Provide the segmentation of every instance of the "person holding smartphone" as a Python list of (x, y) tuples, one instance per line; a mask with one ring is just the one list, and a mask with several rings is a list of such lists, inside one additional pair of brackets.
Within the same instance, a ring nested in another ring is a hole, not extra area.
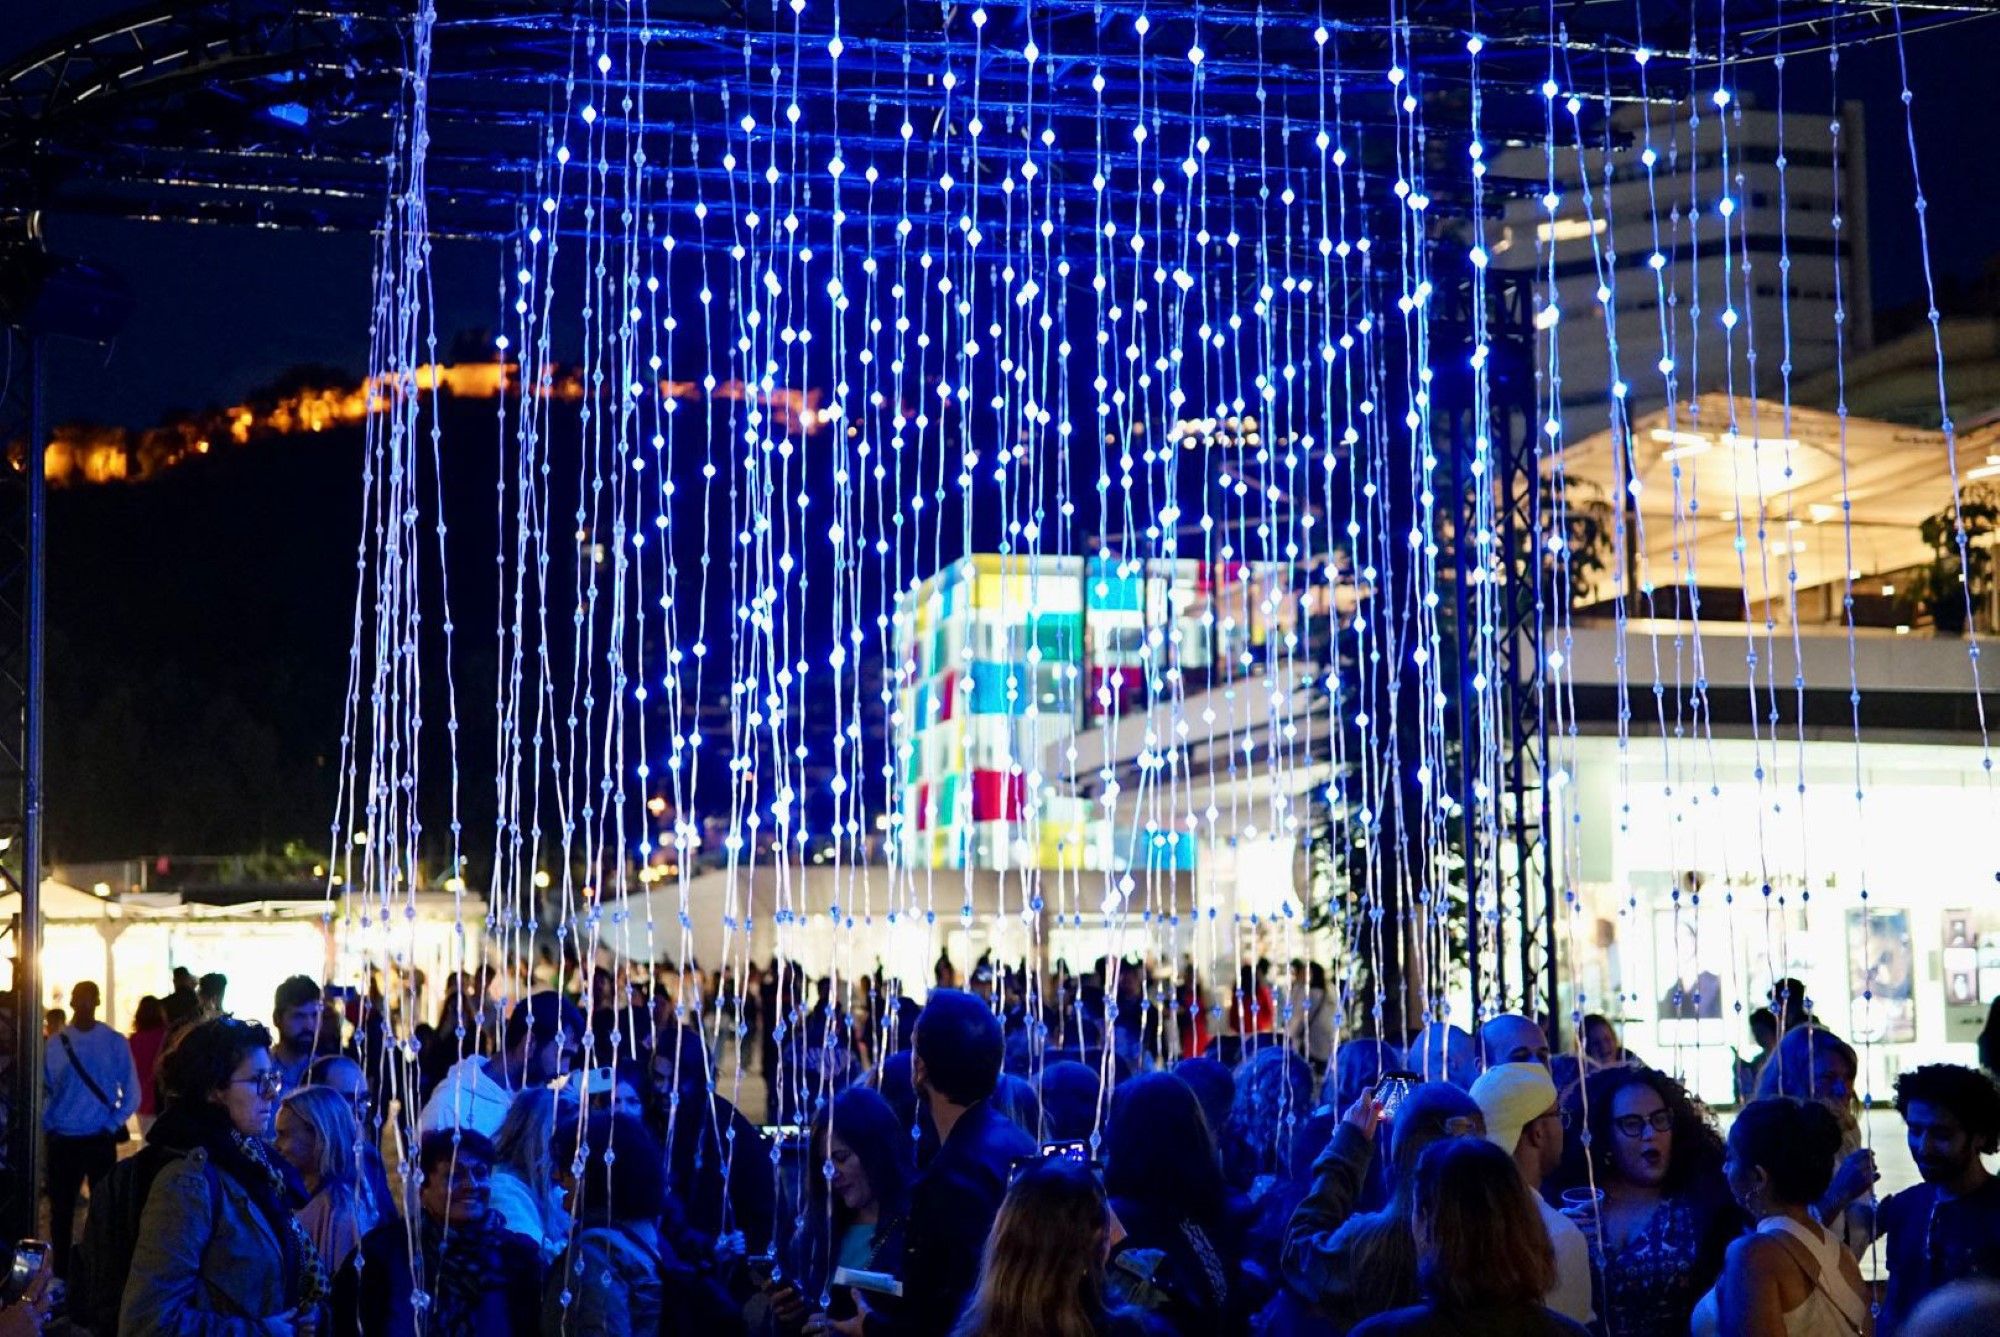
[(852, 1088), (840, 1094), (813, 1125), (811, 1165), (832, 1164), (833, 1176), (809, 1175), (806, 1227), (795, 1239), (781, 1270), (775, 1256), (751, 1259), (752, 1272), (767, 1293), (773, 1321), (781, 1332), (801, 1332), (818, 1311), (822, 1296), (828, 1297), (827, 1318), (850, 1320), (857, 1308), (845, 1288), (829, 1289), (831, 1278), (839, 1268), (900, 1276), (904, 1245), (904, 1226), (914, 1169), (909, 1132), (883, 1097), (868, 1088)]
[(50, 1245), (38, 1240), (17, 1241), (14, 1277), (27, 1273), (21, 1293), (0, 1303), (0, 1337), (37, 1337), (43, 1330), (53, 1303), (52, 1285), (54, 1278)]

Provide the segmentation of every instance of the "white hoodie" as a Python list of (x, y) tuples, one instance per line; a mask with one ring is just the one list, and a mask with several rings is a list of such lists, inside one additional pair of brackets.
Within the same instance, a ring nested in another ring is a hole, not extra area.
[(490, 1139), (496, 1139), (516, 1093), (490, 1076), (486, 1057), (474, 1055), (457, 1062), (438, 1085), (419, 1116), (418, 1129), (420, 1137), (441, 1129), (461, 1129), (475, 1131)]

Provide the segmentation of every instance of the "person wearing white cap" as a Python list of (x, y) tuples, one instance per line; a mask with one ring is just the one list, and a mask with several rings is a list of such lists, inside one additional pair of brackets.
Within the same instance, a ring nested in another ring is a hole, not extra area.
[(1556, 1282), (1545, 1298), (1547, 1308), (1584, 1324), (1594, 1320), (1588, 1245), (1577, 1225), (1552, 1207), (1540, 1196), (1543, 1180), (1560, 1166), (1564, 1145), (1564, 1121), (1551, 1073), (1540, 1062), (1513, 1062), (1489, 1067), (1472, 1085), (1470, 1094), (1484, 1115), (1487, 1139), (1513, 1158), (1540, 1211), (1556, 1256)]

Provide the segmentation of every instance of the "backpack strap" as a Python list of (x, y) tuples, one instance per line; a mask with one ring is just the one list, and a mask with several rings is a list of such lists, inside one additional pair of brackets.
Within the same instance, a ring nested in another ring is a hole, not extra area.
[[(221, 1224), (221, 1200), (225, 1190), (220, 1172), (204, 1149), (197, 1148), (187, 1154), (203, 1175), (211, 1206), (209, 1238), (212, 1242)], [(206, 1273), (206, 1248), (197, 1263), (196, 1282), (221, 1301), (233, 1315), (246, 1319), (256, 1318), (218, 1281)]]
[(655, 1275), (663, 1273), (664, 1263), (661, 1251), (649, 1242), (628, 1222), (614, 1223), (612, 1228), (651, 1261)]

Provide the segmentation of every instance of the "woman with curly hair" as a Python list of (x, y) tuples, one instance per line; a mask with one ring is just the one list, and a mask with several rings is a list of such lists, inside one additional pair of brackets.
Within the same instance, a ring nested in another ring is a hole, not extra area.
[(266, 1145), (283, 1080), (272, 1064), (270, 1034), (264, 1027), (219, 1014), (185, 1029), (161, 1058), (160, 1073), (168, 1104), (148, 1134), (148, 1146), (179, 1155), (161, 1167), (146, 1193), (117, 1327), (120, 1337), (217, 1337), (249, 1331), (281, 1337), (317, 1329), (329, 1291), (327, 1275), (311, 1236), (294, 1215), (293, 1190)]
[[(1602, 1194), (1597, 1210), (1579, 1221), (1591, 1252), (1597, 1331), (1625, 1337), (1684, 1337), (1696, 1304), (1717, 1278), (1728, 1243), (1742, 1228), (1722, 1174), (1723, 1142), (1709, 1119), (1674, 1078), (1652, 1069), (1617, 1067), (1590, 1074), (1580, 1092), (1588, 1126), (1591, 1179)], [(1591, 1182), (1577, 1175), (1573, 1187)]]
[(1310, 1067), (1295, 1052), (1275, 1046), (1261, 1050), (1236, 1068), (1234, 1098), (1228, 1123), (1218, 1136), (1226, 1176), (1234, 1187), (1258, 1197), (1272, 1179), (1289, 1175), (1293, 1135), (1313, 1109), (1314, 1082)]

